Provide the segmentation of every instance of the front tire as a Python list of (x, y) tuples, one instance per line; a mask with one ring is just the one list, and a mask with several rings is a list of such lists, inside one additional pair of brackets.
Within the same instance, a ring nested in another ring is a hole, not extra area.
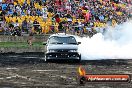
[(45, 62), (48, 62), (46, 55), (45, 57)]
[(81, 62), (81, 56), (80, 54), (78, 62)]

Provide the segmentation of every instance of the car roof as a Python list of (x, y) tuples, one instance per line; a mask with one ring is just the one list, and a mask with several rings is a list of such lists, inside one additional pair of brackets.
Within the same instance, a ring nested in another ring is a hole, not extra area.
[(58, 34), (53, 34), (49, 37), (59, 36), (57, 37), (70, 37), (70, 36), (74, 37), (74, 35), (67, 34), (63, 33), (56, 33)]

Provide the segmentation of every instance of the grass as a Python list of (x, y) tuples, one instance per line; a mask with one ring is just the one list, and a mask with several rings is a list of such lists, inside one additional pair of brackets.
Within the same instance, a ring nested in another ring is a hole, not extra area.
[[(0, 48), (26, 48), (31, 47), (27, 42), (0, 42)], [(41, 42), (33, 42), (32, 45), (33, 43), (32, 47), (44, 47), (43, 43)]]

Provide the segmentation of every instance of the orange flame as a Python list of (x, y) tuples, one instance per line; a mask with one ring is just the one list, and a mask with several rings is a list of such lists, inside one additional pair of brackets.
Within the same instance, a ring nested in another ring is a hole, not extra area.
[(78, 69), (80, 77), (81, 76), (85, 76), (86, 74), (85, 70), (80, 66)]

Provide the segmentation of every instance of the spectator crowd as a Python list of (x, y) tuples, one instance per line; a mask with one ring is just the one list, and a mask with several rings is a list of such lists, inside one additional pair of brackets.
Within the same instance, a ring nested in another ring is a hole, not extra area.
[(24, 33), (44, 34), (51, 33), (65, 32), (69, 33), (82, 35), (85, 34), (93, 35), (94, 33), (101, 32), (103, 33), (107, 26), (108, 25), (113, 27), (124, 22), (125, 22), (132, 17), (132, 0), (2, 0), (0, 3), (0, 33), (2, 34), (15, 35), (21, 36), (23, 32)]

